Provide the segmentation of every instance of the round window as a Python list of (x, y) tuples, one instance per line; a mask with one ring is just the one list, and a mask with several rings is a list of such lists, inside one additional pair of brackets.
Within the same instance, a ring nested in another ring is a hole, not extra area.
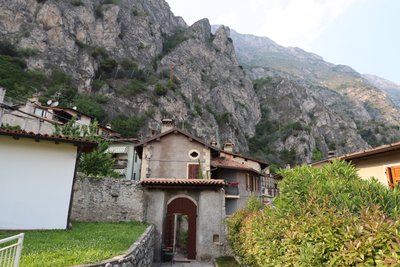
[(198, 151), (196, 150), (193, 150), (189, 151), (189, 157), (192, 159), (198, 159), (200, 155)]

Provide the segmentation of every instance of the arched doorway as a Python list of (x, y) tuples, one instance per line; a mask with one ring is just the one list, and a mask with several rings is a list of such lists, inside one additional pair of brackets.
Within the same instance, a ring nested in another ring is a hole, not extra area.
[(195, 203), (191, 199), (183, 197), (179, 197), (172, 200), (167, 206), (167, 212), (165, 221), (164, 226), (164, 243), (166, 247), (173, 248), (175, 252), (185, 253), (188, 259), (196, 259), (196, 229), (197, 207)]

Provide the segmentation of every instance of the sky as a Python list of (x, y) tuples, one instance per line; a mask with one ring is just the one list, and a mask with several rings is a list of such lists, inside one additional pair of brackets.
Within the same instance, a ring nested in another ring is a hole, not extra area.
[(169, 4), (173, 13), (177, 16), (182, 16), (189, 26), (201, 18), (208, 18), (211, 24), (223, 24), (241, 33), (268, 37), (283, 46), (299, 47), (309, 52), (315, 53), (321, 56), (327, 61), (336, 64), (349, 65), (358, 72), (373, 74), (400, 84), (400, 0), (394, 0), (242, 0), (166, 0)]

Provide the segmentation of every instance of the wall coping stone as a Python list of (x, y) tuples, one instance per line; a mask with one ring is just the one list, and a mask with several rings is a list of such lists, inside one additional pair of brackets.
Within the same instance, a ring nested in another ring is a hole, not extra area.
[[(144, 232), (129, 248), (125, 254), (119, 255), (109, 259), (102, 261), (98, 263), (91, 264), (77, 265), (69, 266), (72, 267), (111, 267), (117, 264), (117, 265), (120, 264), (130, 262), (134, 258), (133, 254), (138, 250), (144, 245), (145, 245), (151, 235), (153, 235), (153, 240), (151, 241), (154, 241), (154, 237), (155, 227), (154, 225), (150, 225)], [(153, 248), (153, 244), (151, 244), (151, 251)], [(153, 260), (152, 258), (151, 263)]]

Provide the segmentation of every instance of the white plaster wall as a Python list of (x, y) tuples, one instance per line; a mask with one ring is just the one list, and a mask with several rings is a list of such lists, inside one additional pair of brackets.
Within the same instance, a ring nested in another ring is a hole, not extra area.
[(71, 144), (55, 144), (54, 142), (46, 141), (35, 142), (33, 139), (22, 139), (16, 140), (10, 137), (0, 136), (0, 229), (66, 229), (70, 196), (76, 157), (77, 148)]

